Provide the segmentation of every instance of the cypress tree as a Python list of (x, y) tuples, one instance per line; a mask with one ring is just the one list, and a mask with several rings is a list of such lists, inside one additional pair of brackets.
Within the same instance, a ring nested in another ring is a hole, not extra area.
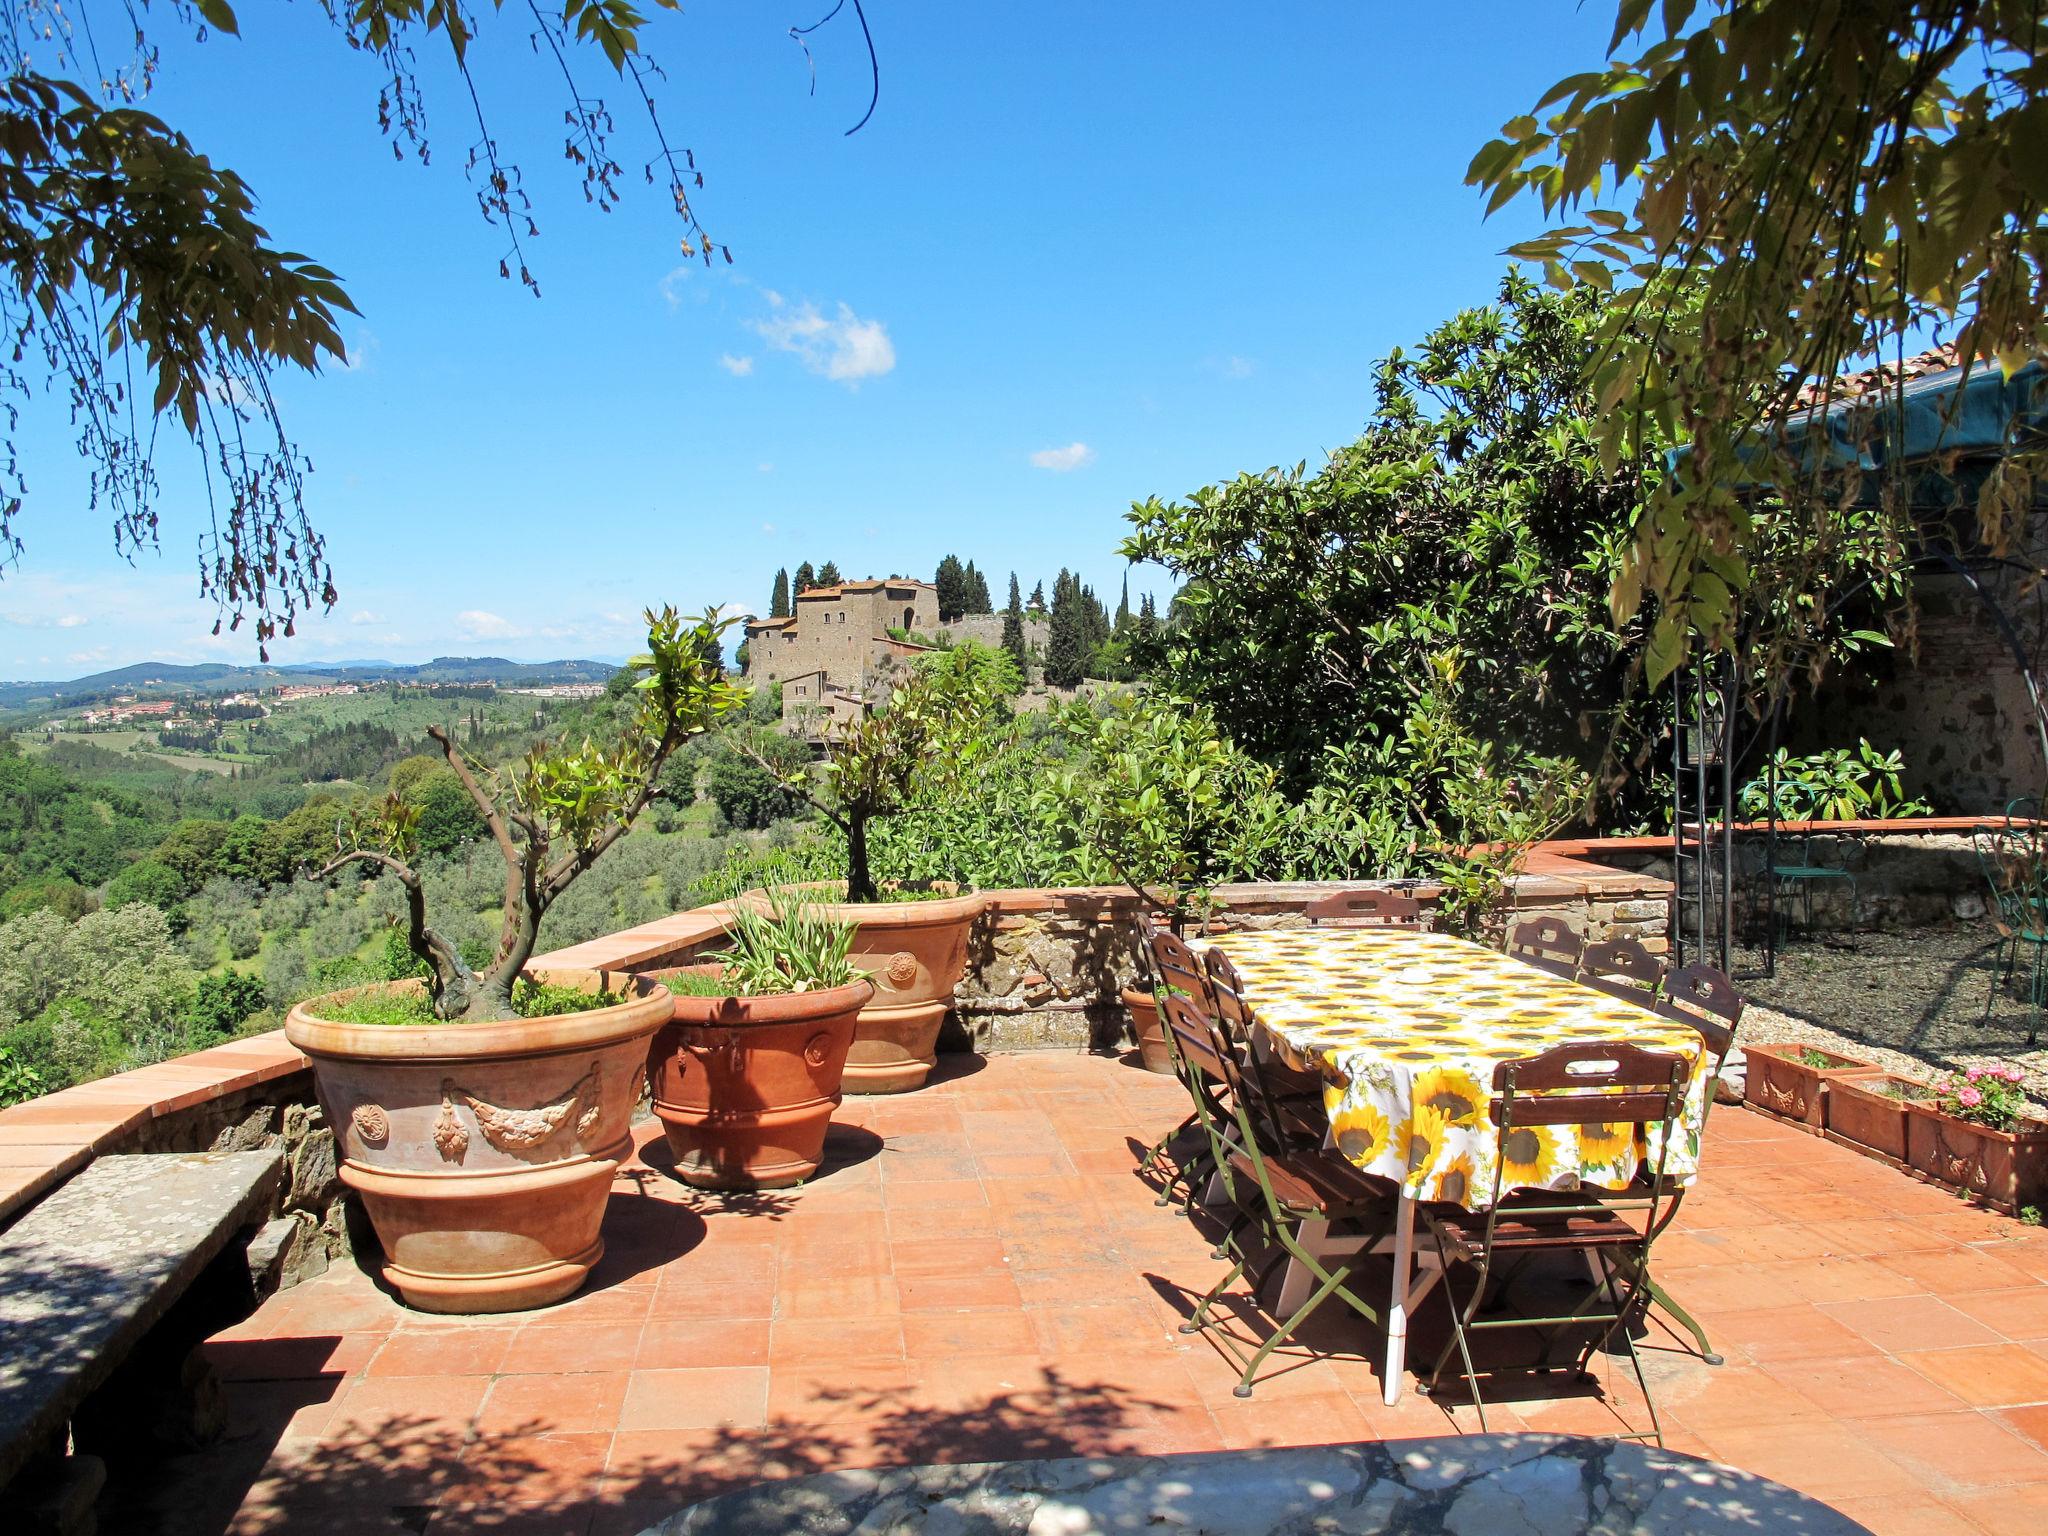
[(1075, 688), (1085, 676), (1091, 650), (1084, 604), (1090, 601), (1077, 578), (1063, 568), (1055, 579), (1051, 610), (1049, 639), (1044, 671), (1047, 683), (1062, 688)]
[(1046, 611), (1045, 591), (1042, 579), (1035, 586), (1031, 596), (1029, 605), (1031, 610), (1042, 613)]
[(1010, 577), (1007, 603), (1004, 613), (1000, 647), (1011, 657), (1017, 668), (1020, 681), (1028, 686), (1030, 679), (1030, 655), (1024, 632), (1022, 603), (1017, 575), (1013, 571)]
[(1128, 628), (1132, 618), (1129, 602), (1128, 570), (1123, 577), (1120, 601), (1116, 612), (1114, 626), (1115, 631), (1120, 634)]
[(964, 613), (985, 614), (993, 612), (992, 597), (985, 578), (970, 559), (965, 568), (965, 602)]
[(955, 622), (966, 612), (967, 590), (965, 570), (957, 557), (949, 554), (939, 562), (934, 578), (940, 622), (945, 623)]
[(794, 595), (798, 596), (819, 584), (812, 566), (807, 560), (797, 568), (794, 580)]
[(835, 562), (828, 560), (819, 570), (817, 574), (817, 584), (822, 587), (829, 587), (839, 585), (843, 579)]
[(773, 584), (769, 618), (782, 618), (790, 615), (791, 607), (791, 600), (789, 574), (787, 568), (782, 568), (777, 571)]

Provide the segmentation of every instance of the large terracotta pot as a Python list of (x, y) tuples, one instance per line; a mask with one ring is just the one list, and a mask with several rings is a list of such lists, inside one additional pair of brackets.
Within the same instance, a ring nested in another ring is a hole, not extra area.
[(1842, 1077), (1830, 1081), (1826, 1094), (1826, 1127), (1831, 1139), (1848, 1142), (1898, 1164), (1907, 1158), (1909, 1097), (1926, 1092), (1923, 1086), (1884, 1072), (1864, 1078)]
[[(435, 1313), (485, 1313), (538, 1307), (562, 1299), (578, 1289), (603, 1253), (600, 1225), (615, 1171), (631, 1152), (629, 1123), (644, 1081), (648, 1038), (672, 1017), (671, 995), (645, 978), (577, 970), (546, 972), (547, 982), (620, 992), (621, 1004), (574, 1014), (482, 1024), (382, 1026), (333, 1023), (318, 1015), (352, 991), (307, 1001), (289, 1011), (286, 1037), (312, 1060), (322, 1108), (337, 1138), (341, 1180), (360, 1196), (384, 1251), (383, 1274), (410, 1306)], [(419, 987), (409, 981), (383, 984), (384, 991)]]
[[(1825, 1125), (1826, 1097), (1830, 1083), (1841, 1078), (1867, 1078), (1882, 1073), (1877, 1066), (1831, 1052), (1793, 1044), (1745, 1044), (1746, 1065), (1745, 1096), (1747, 1103), (1820, 1133)], [(1809, 1051), (1823, 1060), (1809, 1063), (1805, 1058)]]
[[(851, 955), (854, 964), (870, 974), (876, 990), (872, 1001), (862, 1008), (844, 1076), (844, 1091), (855, 1094), (888, 1094), (922, 1087), (936, 1061), (936, 1041), (965, 966), (968, 931), (985, 906), (984, 896), (971, 894), (932, 900), (872, 903), (817, 902), (817, 911), (830, 920), (857, 928)], [(844, 887), (808, 886), (805, 892), (838, 894)]]
[[(756, 997), (675, 995), (672, 1020), (656, 1033), (648, 1050), (648, 1068), (654, 1112), (661, 1120), (681, 1178), (693, 1187), (717, 1190), (769, 1189), (798, 1184), (817, 1170), (833, 1111), (842, 1100), (842, 1080), (860, 1009), (875, 994), (873, 984), (863, 979), (842, 987)], [(695, 974), (717, 976), (719, 966), (684, 967)]]
[(1165, 1025), (1154, 994), (1147, 990), (1131, 987), (1121, 988), (1121, 999), (1130, 1017), (1142, 1065), (1151, 1073), (1170, 1074), (1175, 1070), (1172, 1054), (1166, 1035)]
[(1916, 1101), (1908, 1104), (1908, 1164), (1914, 1169), (2012, 1215), (2048, 1200), (2048, 1123), (2026, 1119), (2013, 1131), (1996, 1130), (1951, 1116), (1931, 1102)]

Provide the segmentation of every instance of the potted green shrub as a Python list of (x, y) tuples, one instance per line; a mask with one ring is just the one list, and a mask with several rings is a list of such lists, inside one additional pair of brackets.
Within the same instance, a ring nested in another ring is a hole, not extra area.
[(1831, 1082), (1844, 1078), (1868, 1078), (1881, 1072), (1875, 1065), (1833, 1051), (1792, 1043), (1743, 1043), (1746, 1058), (1745, 1099), (1751, 1105), (1820, 1133), (1826, 1125), (1826, 1096)]
[(654, 1037), (647, 1055), (653, 1110), (661, 1121), (680, 1177), (694, 1187), (717, 1190), (766, 1190), (800, 1183), (818, 1169), (832, 1113), (841, 1101), (843, 1076), (860, 1009), (874, 996), (874, 986), (850, 959), (855, 928), (827, 920), (797, 891), (771, 891), (765, 907), (734, 903), (727, 949), (660, 977), (673, 997), (671, 1020)]
[[(1241, 753), (1223, 736), (1207, 708), (1167, 697), (1128, 695), (1110, 699), (1100, 712), (1077, 702), (1062, 719), (1078, 751), (1078, 765), (1053, 777), (1046, 789), (1067, 810), (1069, 833), (1136, 895), (1141, 911), (1156, 912), (1179, 935), (1193, 922), (1206, 931), (1216, 912), (1215, 886), (1256, 864), (1256, 849), (1284, 813), (1269, 769)], [(1143, 1066), (1154, 1072), (1171, 1072), (1174, 1067), (1150, 981), (1121, 989)], [(1150, 977), (1150, 960), (1133, 938), (1139, 977)]]
[(2022, 1092), (2023, 1075), (2018, 1067), (2004, 1064), (1953, 1072), (1926, 1097), (1909, 1103), (1907, 1163), (1914, 1169), (2011, 1214), (2040, 1203), (2048, 1189), (2048, 1123), (2040, 1119)]
[(643, 1084), (648, 1038), (673, 1016), (670, 994), (648, 979), (583, 971), (527, 973), (543, 916), (562, 893), (626, 832), (656, 791), (663, 766), (681, 744), (744, 702), (745, 691), (725, 681), (719, 643), (729, 623), (709, 614), (692, 626), (668, 609), (648, 615), (648, 652), (631, 663), (638, 676), (626, 717), (609, 740), (543, 743), (505, 771), (472, 762), (439, 727), (428, 731), (488, 827), (506, 866), (499, 943), (479, 969), (431, 924), (416, 859), (417, 811), (394, 794), (368, 823), (352, 829), (322, 877), (359, 862), (392, 873), (407, 898), (406, 942), (424, 975), (309, 999), (290, 1010), (286, 1036), (311, 1059), (324, 1112), (337, 1137), (341, 1179), (360, 1196), (384, 1250), (383, 1274), (411, 1306), (437, 1312), (492, 1312), (540, 1306), (574, 1292), (604, 1251), (599, 1227), (614, 1172), (630, 1152), (628, 1123)]
[(1008, 659), (983, 647), (968, 645), (920, 659), (905, 678), (835, 731), (816, 773), (792, 773), (739, 742), (733, 744), (816, 808), (844, 839), (846, 877), (843, 885), (807, 887), (823, 918), (855, 928), (851, 959), (874, 981), (874, 997), (862, 1011), (844, 1078), (846, 1091), (858, 1094), (895, 1093), (921, 1087), (936, 1063), (937, 1039), (965, 966), (969, 930), (986, 906), (983, 897), (947, 884), (883, 886), (874, 873), (869, 833), (876, 820), (912, 812), (931, 796), (945, 792), (984, 737), (978, 726), (993, 712), (1008, 712), (1008, 695), (997, 669)]

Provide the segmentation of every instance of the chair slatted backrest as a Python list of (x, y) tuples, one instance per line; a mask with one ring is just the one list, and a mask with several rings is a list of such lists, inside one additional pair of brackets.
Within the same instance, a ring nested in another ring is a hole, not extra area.
[(1194, 997), (1205, 1013), (1214, 1013), (1214, 1000), (1207, 973), (1199, 955), (1182, 939), (1165, 928), (1149, 927), (1146, 937), (1152, 959), (1155, 983)]
[(1238, 1040), (1249, 1040), (1252, 1022), (1250, 1009), (1244, 1000), (1244, 979), (1226, 953), (1211, 946), (1203, 957), (1215, 1018), (1234, 1047)]
[(1421, 927), (1423, 910), (1417, 899), (1402, 893), (1388, 890), (1368, 889), (1335, 892), (1311, 901), (1304, 909), (1304, 915), (1313, 927)]
[(1583, 939), (1558, 916), (1546, 915), (1528, 919), (1516, 924), (1510, 933), (1506, 952), (1511, 957), (1569, 979), (1577, 974), (1583, 947)]
[(1664, 965), (1636, 939), (1622, 937), (1586, 944), (1581, 954), (1578, 981), (1621, 999), (1647, 1007), (1652, 1006), (1664, 972)]
[(1255, 1045), (1252, 1012), (1244, 1000), (1244, 982), (1234, 963), (1220, 950), (1211, 946), (1204, 958), (1216, 1004), (1215, 1017), (1223, 1043), (1236, 1063), (1244, 1104), (1255, 1133), (1270, 1152), (1294, 1149), (1298, 1138), (1289, 1133), (1277, 1106), (1284, 1096), (1319, 1089), (1321, 1080), (1282, 1065)]
[(1732, 1048), (1746, 1002), (1731, 980), (1720, 970), (1704, 963), (1693, 963), (1667, 976), (1656, 1004), (1657, 1013), (1689, 1025), (1701, 1035), (1716, 1075)]
[[(1498, 1215), (1514, 1132), (1543, 1127), (1608, 1127), (1626, 1124), (1654, 1124), (1661, 1127), (1656, 1165), (1645, 1193), (1626, 1197), (1602, 1196), (1608, 1207), (1649, 1209), (1651, 1233), (1659, 1226), (1658, 1209), (1672, 1198), (1663, 1173), (1676, 1123), (1682, 1112), (1693, 1063), (1682, 1055), (1649, 1049), (1623, 1040), (1565, 1042), (1534, 1055), (1501, 1063), (1494, 1072), (1490, 1115), (1500, 1132), (1488, 1232)], [(1567, 1213), (1574, 1203), (1569, 1195), (1560, 1207), (1517, 1206), (1516, 1215)]]

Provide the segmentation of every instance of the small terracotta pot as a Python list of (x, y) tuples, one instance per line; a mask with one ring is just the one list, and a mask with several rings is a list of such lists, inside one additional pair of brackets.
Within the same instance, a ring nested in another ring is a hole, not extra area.
[(487, 1313), (539, 1307), (577, 1290), (605, 1251), (599, 1231), (614, 1174), (631, 1152), (629, 1124), (644, 1081), (647, 1040), (673, 1013), (667, 991), (631, 975), (565, 970), (541, 974), (550, 983), (618, 992), (626, 1001), (588, 1012), (489, 1023), (418, 1026), (352, 1025), (322, 1019), (320, 1012), (361, 991), (417, 990), (419, 981), (389, 983), (308, 1000), (289, 1011), (286, 1037), (311, 1059), (321, 1106), (338, 1141), (340, 1179), (361, 1198), (384, 1252), (383, 1275), (413, 1308), (442, 1313)]
[(2048, 1191), (2048, 1124), (2025, 1120), (2016, 1131), (1999, 1131), (1950, 1116), (1931, 1103), (1917, 1102), (1908, 1105), (1908, 1163), (1912, 1168), (2012, 1215), (2023, 1207), (2040, 1205)]
[[(693, 1187), (718, 1190), (771, 1189), (798, 1184), (817, 1171), (833, 1111), (841, 1101), (843, 1075), (860, 1008), (874, 995), (872, 983), (863, 979), (842, 987), (755, 997), (674, 995), (672, 1019), (649, 1042), (648, 1067), (654, 1112), (661, 1120), (681, 1178)], [(706, 965), (681, 968), (693, 974), (717, 976), (720, 967)]]
[[(851, 950), (852, 963), (869, 974), (875, 988), (872, 1000), (862, 1009), (844, 1075), (845, 1092), (864, 1095), (903, 1092), (922, 1087), (935, 1064), (937, 1039), (965, 966), (968, 931), (985, 907), (985, 897), (973, 894), (924, 901), (867, 903), (820, 902), (815, 909), (829, 921), (853, 925), (857, 931)], [(843, 893), (843, 886), (799, 886), (807, 893)]]
[(1170, 1075), (1175, 1069), (1163, 1019), (1153, 992), (1127, 986), (1121, 989), (1121, 999), (1129, 1014), (1142, 1065), (1147, 1071)]
[(1842, 1077), (1831, 1080), (1824, 1095), (1826, 1128), (1834, 1138), (1847, 1141), (1895, 1162), (1904, 1163), (1907, 1156), (1907, 1091), (1924, 1091), (1924, 1086), (1883, 1072), (1867, 1077)]
[(1746, 1070), (1745, 1102), (1820, 1132), (1825, 1126), (1827, 1088), (1832, 1081), (1845, 1077), (1867, 1078), (1882, 1073), (1877, 1066), (1824, 1050), (1817, 1051), (1829, 1065), (1813, 1067), (1800, 1058), (1811, 1048), (1797, 1044), (1745, 1044)]

